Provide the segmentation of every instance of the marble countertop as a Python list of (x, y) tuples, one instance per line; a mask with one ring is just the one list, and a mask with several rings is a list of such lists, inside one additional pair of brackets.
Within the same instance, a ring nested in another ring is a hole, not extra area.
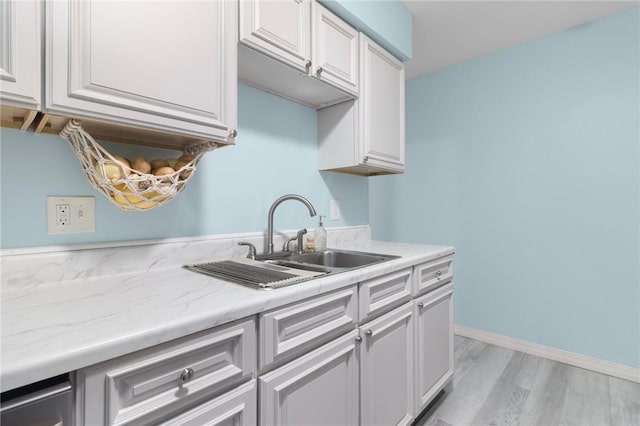
[(77, 279), (68, 279), (36, 286), (24, 285), (9, 285), (3, 278), (1, 300), (1, 361), (0, 380), (2, 392), (49, 377), (78, 369), (209, 328), (359, 282), (366, 279), (452, 253), (453, 247), (420, 245), (370, 241), (362, 241), (334, 248), (365, 251), (402, 256), (397, 259), (356, 270), (333, 275), (270, 291), (256, 290), (188, 271), (177, 265), (137, 271), (128, 271), (105, 276), (90, 276)]

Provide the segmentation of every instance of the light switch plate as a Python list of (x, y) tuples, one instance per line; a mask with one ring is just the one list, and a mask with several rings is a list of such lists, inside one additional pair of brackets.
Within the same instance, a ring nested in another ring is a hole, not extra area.
[(95, 232), (95, 201), (94, 197), (78, 197), (65, 196), (61, 197), (47, 197), (47, 226), (48, 234), (55, 234), (78, 233)]
[(329, 219), (332, 220), (339, 220), (341, 217), (339, 202), (338, 200), (330, 200), (330, 215)]

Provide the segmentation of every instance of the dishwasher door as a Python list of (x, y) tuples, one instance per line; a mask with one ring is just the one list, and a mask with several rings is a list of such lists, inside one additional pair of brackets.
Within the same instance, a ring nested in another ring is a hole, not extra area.
[(67, 375), (57, 377), (3, 393), (0, 405), (0, 425), (5, 426), (73, 426), (73, 401), (72, 386)]

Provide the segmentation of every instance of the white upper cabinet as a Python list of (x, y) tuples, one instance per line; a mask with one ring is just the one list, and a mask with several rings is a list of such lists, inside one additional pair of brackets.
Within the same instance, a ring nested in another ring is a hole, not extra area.
[(354, 95), (358, 96), (358, 31), (353, 28), (337, 16), (318, 3), (313, 1), (312, 6), (313, 31), (312, 44), (312, 72), (314, 76)]
[(311, 58), (311, 43), (310, 39), (311, 33), (310, 4), (309, 0), (243, 0), (239, 2), (240, 14), (240, 25), (239, 29), (240, 39), (243, 43), (280, 60), (297, 69), (305, 71)]
[(404, 67), (402, 63), (374, 42), (361, 33), (359, 49), (359, 96), (357, 100), (350, 101), (322, 109), (318, 113), (319, 169), (349, 173), (368, 176), (403, 172), (405, 168), (405, 94)]
[(35, 111), (41, 109), (41, 85), (42, 71), (41, 48), (41, 19), (42, 11), (40, 2), (35, 0), (1, 0), (0, 5), (0, 100), (2, 106), (2, 126), (26, 129), (35, 116)]
[(385, 168), (391, 170), (404, 171), (405, 157), (405, 120), (404, 116), (405, 92), (404, 65), (384, 49), (365, 36), (361, 34), (360, 57), (362, 70), (361, 81), (362, 88), (360, 102), (361, 110), (363, 149), (363, 161), (370, 166)]
[(108, 2), (91, 0), (76, 1), (47, 1), (45, 112), (90, 120), (184, 135), (202, 139), (232, 142), (236, 133), (237, 73), (237, 6), (235, 2), (219, 1), (193, 2), (167, 1)]
[(313, 0), (243, 0), (239, 3), (239, 39), (238, 76), (240, 81), (261, 89), (317, 109), (348, 100), (358, 96), (357, 75), (357, 31)]

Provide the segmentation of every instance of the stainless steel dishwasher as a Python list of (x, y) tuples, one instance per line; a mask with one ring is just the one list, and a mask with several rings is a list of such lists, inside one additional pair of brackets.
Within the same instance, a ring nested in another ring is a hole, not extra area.
[(2, 393), (0, 401), (0, 425), (5, 426), (73, 426), (73, 398), (71, 381), (68, 374), (55, 377)]

